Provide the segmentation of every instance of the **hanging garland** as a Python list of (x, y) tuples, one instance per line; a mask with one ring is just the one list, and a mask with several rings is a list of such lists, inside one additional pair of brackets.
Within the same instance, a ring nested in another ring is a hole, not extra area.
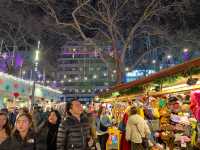
[[(169, 86), (175, 83), (179, 80), (185, 77), (188, 77), (192, 75), (200, 74), (200, 67), (194, 67), (196, 68), (191, 68), (191, 69), (183, 73), (179, 73), (174, 75), (162, 78), (159, 78), (155, 80), (152, 82), (142, 85), (138, 85), (129, 89), (125, 89), (120, 91), (119, 92), (121, 96), (126, 95), (135, 94), (144, 92), (144, 90), (155, 88), (156, 89), (157, 87), (155, 85), (159, 86), (161, 89), (163, 85), (168, 86)], [(104, 95), (103, 94), (102, 98), (107, 98), (112, 97), (112, 93), (108, 93)]]
[(129, 89), (125, 89), (119, 92), (121, 96), (122, 95), (126, 95), (139, 93), (144, 91), (144, 89), (142, 85), (138, 85), (138, 86), (133, 87)]

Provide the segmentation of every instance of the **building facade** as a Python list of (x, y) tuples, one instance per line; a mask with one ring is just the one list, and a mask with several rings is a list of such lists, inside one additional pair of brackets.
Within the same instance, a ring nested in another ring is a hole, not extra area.
[(105, 64), (100, 57), (98, 52), (95, 48), (91, 46), (86, 43), (76, 42), (72, 43), (67, 43), (61, 48), (61, 52), (58, 58), (57, 78), (59, 79), (61, 88), (64, 92), (65, 96), (65, 100), (70, 100), (71, 98), (78, 97), (80, 100), (85, 101), (91, 100), (95, 95), (95, 93), (104, 90), (115, 83), (115, 76), (109, 76), (108, 71), (108, 69)]

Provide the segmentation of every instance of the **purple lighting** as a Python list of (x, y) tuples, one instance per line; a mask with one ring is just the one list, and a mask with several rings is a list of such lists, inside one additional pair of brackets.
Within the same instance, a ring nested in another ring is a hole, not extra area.
[(190, 55), (188, 51), (184, 51), (182, 57), (183, 57), (183, 61), (188, 61), (190, 59)]
[(23, 64), (23, 59), (20, 54), (16, 54), (15, 60), (16, 64), (15, 67), (21, 67)]

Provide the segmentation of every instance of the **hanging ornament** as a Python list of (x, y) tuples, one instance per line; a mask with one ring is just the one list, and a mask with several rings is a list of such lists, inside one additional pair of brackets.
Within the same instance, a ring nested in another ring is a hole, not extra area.
[(21, 95), (17, 92), (14, 92), (13, 94), (15, 98), (19, 97)]
[(15, 89), (18, 89), (19, 85), (18, 83), (14, 83), (13, 85)]
[(10, 89), (10, 85), (6, 85), (5, 88), (6, 91), (9, 91)]
[(4, 82), (4, 80), (2, 79), (0, 79), (0, 84), (3, 84)]
[(25, 93), (25, 89), (23, 87), (21, 90), (21, 93)]

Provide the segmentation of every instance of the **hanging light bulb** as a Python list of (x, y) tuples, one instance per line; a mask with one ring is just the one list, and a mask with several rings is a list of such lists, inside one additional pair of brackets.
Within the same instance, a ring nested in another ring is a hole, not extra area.
[(172, 59), (170, 58), (173, 56), (169, 55), (167, 57), (168, 59)]
[(22, 73), (24, 76), (26, 73), (25, 69)]
[(189, 51), (188, 50), (186, 47), (184, 50), (185, 53)]
[(93, 79), (97, 79), (97, 75), (93, 75)]
[(129, 68), (127, 67), (126, 66), (125, 71), (129, 71)]

